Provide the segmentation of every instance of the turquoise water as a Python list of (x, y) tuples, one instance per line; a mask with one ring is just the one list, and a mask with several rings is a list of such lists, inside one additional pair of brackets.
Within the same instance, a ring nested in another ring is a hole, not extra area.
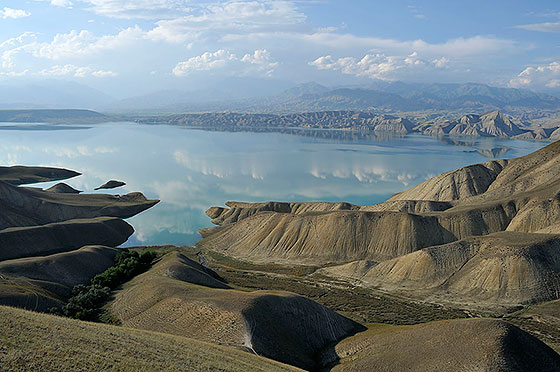
[(102, 191), (117, 194), (140, 190), (148, 197), (162, 200), (157, 206), (128, 220), (137, 231), (127, 244), (191, 244), (199, 240), (198, 228), (211, 226), (204, 212), (209, 206), (222, 205), (228, 200), (251, 201), (344, 201), (363, 205), (374, 204), (440, 173), (466, 165), (489, 160), (486, 150), (492, 149), (501, 157), (511, 158), (527, 154), (545, 146), (545, 142), (482, 138), (452, 140), (416, 135), (401, 137), (378, 137), (338, 131), (292, 131), (288, 133), (270, 132), (221, 132), (162, 125), (152, 126), (125, 122), (98, 124), (89, 126), (0, 124), (0, 165), (35, 165), (65, 167), (81, 172), (82, 176), (64, 181), (73, 187), (88, 192), (110, 179), (126, 181), (126, 187)]

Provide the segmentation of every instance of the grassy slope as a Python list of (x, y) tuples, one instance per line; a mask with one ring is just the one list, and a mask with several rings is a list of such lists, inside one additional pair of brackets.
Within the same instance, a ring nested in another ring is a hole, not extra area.
[(248, 353), (177, 336), (74, 320), (7, 307), (0, 306), (0, 370), (5, 371), (114, 371), (281, 371), (298, 371), (297, 368), (285, 365)]

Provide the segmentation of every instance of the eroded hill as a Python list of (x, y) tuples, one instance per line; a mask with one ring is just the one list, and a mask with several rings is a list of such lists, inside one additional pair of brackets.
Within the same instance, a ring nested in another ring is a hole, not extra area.
[(347, 278), (364, 285), (400, 291), (409, 296), (462, 303), (466, 300), (486, 306), (511, 306), (555, 299), (560, 296), (560, 275), (558, 238), (560, 222), (560, 141), (524, 157), (469, 166), (433, 178), (378, 205), (362, 207), (343, 203), (228, 203), (230, 208), (210, 208), (207, 213), (219, 227), (200, 230), (204, 238), (197, 246), (243, 260), (258, 263), (270, 261), (280, 263), (329, 265), (321, 273), (334, 279)]

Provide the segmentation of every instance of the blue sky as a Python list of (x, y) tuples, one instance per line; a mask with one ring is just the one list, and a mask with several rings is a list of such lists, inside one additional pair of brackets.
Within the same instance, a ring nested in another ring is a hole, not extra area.
[(481, 82), (493, 85), (525, 88), (545, 92), (558, 92), (560, 88), (560, 4), (556, 1), (408, 1), (316, 0), (284, 1), (114, 0), (0, 0), (0, 80), (25, 83), (45, 79), (71, 80), (96, 87), (112, 95), (122, 97), (163, 89), (195, 90), (224, 79), (260, 79), (271, 84), (295, 84), (312, 80), (329, 85), (367, 84), (377, 80), (427, 82)]

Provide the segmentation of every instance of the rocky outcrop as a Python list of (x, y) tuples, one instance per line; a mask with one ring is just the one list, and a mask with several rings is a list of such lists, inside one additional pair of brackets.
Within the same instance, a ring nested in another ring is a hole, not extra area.
[(126, 185), (126, 183), (122, 181), (112, 180), (110, 180), (108, 181), (102, 185), (94, 189), (94, 190), (109, 189), (117, 188), (122, 186)]
[(98, 217), (90, 219), (76, 219), (42, 225), (25, 227), (14, 227), (0, 230), (0, 261), (24, 257), (39, 256), (74, 250), (87, 245), (102, 245), (113, 247), (123, 244), (133, 234), (134, 230), (128, 223), (121, 219), (112, 217)]
[(71, 170), (57, 168), (43, 167), (11, 166), (13, 167), (0, 167), (0, 181), (2, 181), (14, 185), (18, 185), (62, 180), (78, 176), (81, 174)]
[(82, 191), (77, 190), (68, 185), (64, 183), (59, 183), (45, 190), (46, 191), (58, 193), (78, 194), (82, 192)]
[(158, 200), (148, 200), (140, 193), (132, 193), (120, 196), (96, 194), (80, 194), (66, 184), (58, 184), (47, 190), (14, 186), (25, 181), (50, 180), (78, 175), (79, 173), (63, 169), (31, 167), (10, 167), (0, 169), (0, 178), (4, 177), (4, 181), (0, 180), (0, 261), (10, 259), (34, 256), (40, 256), (73, 250), (89, 245), (102, 245), (114, 247), (122, 244), (133, 234), (133, 227), (121, 219), (131, 217), (157, 204)]
[(465, 115), (457, 119), (421, 125), (415, 128), (422, 133), (428, 135), (436, 135), (465, 136), (478, 137), (482, 136), (495, 137), (512, 137), (522, 135), (520, 134), (531, 132), (522, 125), (523, 124), (497, 111), (493, 111), (482, 115), (474, 114)]
[(60, 193), (13, 186), (0, 181), (0, 208), (4, 211), (0, 215), (0, 229), (11, 227), (32, 226), (81, 218), (93, 218), (103, 216), (126, 218), (133, 216), (157, 204), (157, 200), (148, 200), (140, 193), (132, 193), (120, 196), (97, 194), (79, 194)]

